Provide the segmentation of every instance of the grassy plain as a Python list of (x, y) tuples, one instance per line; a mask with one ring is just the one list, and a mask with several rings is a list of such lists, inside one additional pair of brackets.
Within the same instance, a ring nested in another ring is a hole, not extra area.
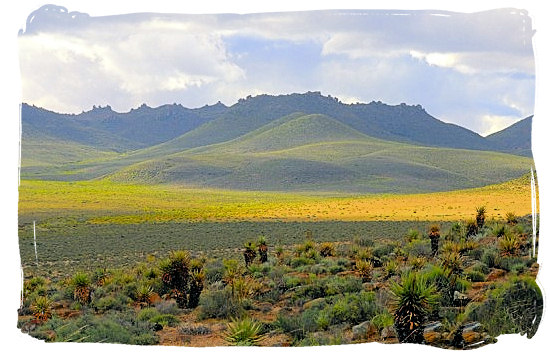
[(472, 209), (485, 204), (488, 218), (502, 219), (508, 211), (520, 216), (531, 213), (531, 188), (528, 176), (508, 182), (479, 188), (447, 192), (399, 195), (387, 194), (358, 195), (329, 193), (295, 193), (240, 191), (212, 189), (194, 189), (171, 185), (145, 185), (117, 183), (108, 180), (72, 182), (21, 180), (19, 206), (20, 224), (30, 223), (34, 220), (44, 222), (74, 221), (95, 224), (120, 224), (213, 221), (324, 221), (334, 220), (347, 221), (452, 221), (470, 218)]

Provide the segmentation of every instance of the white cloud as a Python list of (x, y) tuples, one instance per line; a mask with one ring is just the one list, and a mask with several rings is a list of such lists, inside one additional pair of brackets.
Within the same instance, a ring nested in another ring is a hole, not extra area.
[(424, 62), (429, 65), (453, 69), (464, 74), (491, 73), (523, 73), (527, 75), (534, 75), (534, 61), (532, 55), (508, 53), (496, 52), (468, 52), (464, 53), (452, 52), (430, 52), (428, 53), (414, 50), (410, 50), (410, 56)]
[[(186, 26), (162, 26), (158, 20), (154, 20), (135, 25), (131, 31), (125, 23), (111, 26), (108, 31), (104, 29), (84, 30), (68, 34), (56, 32), (31, 34), (20, 37), (20, 60), (23, 83), (23, 100), (43, 104), (52, 109), (78, 111), (99, 103), (108, 103), (119, 109), (126, 110), (143, 102), (166, 103), (161, 99), (164, 91), (184, 91), (217, 82), (229, 83), (242, 79), (246, 72), (231, 61), (220, 36), (212, 33), (190, 32), (185, 31)], [(58, 96), (52, 100), (52, 95)]]
[(432, 16), (427, 12), (418, 12), (410, 16), (391, 16), (384, 12), (326, 11), (289, 13), (270, 13), (245, 16), (233, 15), (163, 15), (143, 14), (70, 20), (40, 19), (19, 40), (24, 101), (58, 111), (79, 112), (92, 106), (109, 104), (116, 110), (127, 110), (144, 102), (152, 106), (175, 102), (194, 107), (219, 101), (233, 105), (239, 98), (263, 93), (276, 94), (319, 90), (347, 102), (380, 100), (390, 104), (422, 104), (432, 115), (483, 133), (491, 129), (483, 116), (522, 117), (532, 114), (534, 102), (534, 68), (529, 17), (498, 10), (475, 14), (451, 14)]
[(509, 116), (487, 115), (483, 115), (481, 118), (481, 123), (482, 127), (481, 134), (482, 136), (486, 136), (491, 134), (502, 130), (512, 125), (518, 121), (521, 120), (514, 116)]

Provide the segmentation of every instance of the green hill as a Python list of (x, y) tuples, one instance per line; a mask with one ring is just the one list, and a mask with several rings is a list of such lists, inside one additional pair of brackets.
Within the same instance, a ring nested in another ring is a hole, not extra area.
[(532, 156), (531, 145), (532, 115), (512, 125), (505, 129), (490, 135), (485, 138), (503, 151), (525, 156)]
[(486, 185), (515, 178), (525, 174), (531, 168), (532, 160), (528, 158), (493, 152), (428, 147), (424, 147), (372, 138), (332, 118), (322, 115), (293, 114), (272, 122), (254, 131), (227, 142), (195, 148), (134, 164), (109, 176), (111, 180), (127, 182), (164, 183), (181, 183), (194, 186), (252, 190), (308, 191), (334, 191), (360, 193), (370, 192), (394, 193), (427, 192), (449, 190)]

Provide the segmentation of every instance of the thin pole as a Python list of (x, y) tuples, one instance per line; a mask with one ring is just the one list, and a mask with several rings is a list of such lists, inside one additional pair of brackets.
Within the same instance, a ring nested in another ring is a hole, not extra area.
[(537, 257), (537, 250), (536, 246), (537, 234), (537, 211), (538, 213), (537, 206), (537, 189), (535, 177), (533, 170), (531, 167), (531, 190), (532, 212), (532, 221), (533, 253), (533, 257)]
[(33, 226), (34, 244), (34, 249), (35, 253), (36, 265), (38, 266), (37, 248), (36, 237), (36, 230), (35, 221), (33, 221)]

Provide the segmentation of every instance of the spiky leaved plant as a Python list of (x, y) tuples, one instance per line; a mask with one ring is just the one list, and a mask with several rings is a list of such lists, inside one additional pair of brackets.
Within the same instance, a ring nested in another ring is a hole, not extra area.
[(264, 236), (260, 236), (257, 241), (258, 247), (259, 259), (261, 263), (264, 263), (268, 261), (268, 248), (266, 239)]
[(240, 346), (251, 346), (258, 345), (259, 342), (265, 338), (265, 335), (261, 333), (263, 324), (247, 317), (242, 319), (232, 319), (228, 324), (224, 335), (224, 339), (228, 342), (233, 345)]
[(319, 252), (322, 257), (336, 256), (335, 255), (335, 248), (333, 243), (327, 242), (322, 242), (319, 248)]
[(499, 242), (499, 249), (502, 256), (516, 256), (519, 252), (521, 245), (520, 241), (518, 236), (512, 233), (504, 235)]
[(32, 303), (30, 308), (36, 320), (41, 323), (45, 322), (52, 317), (52, 301), (45, 296), (38, 296)]
[(189, 291), (189, 295), (188, 308), (195, 308), (199, 305), (200, 296), (204, 288), (205, 272), (201, 269), (192, 271), (190, 276)]
[(228, 260), (224, 260), (224, 267), (223, 282), (231, 288), (231, 295), (233, 299), (235, 296), (235, 281), (242, 276), (242, 269), (237, 261), (233, 259)]
[(505, 216), (506, 222), (512, 226), (516, 225), (518, 223), (518, 219), (516, 215), (512, 212), (507, 212)]
[(408, 272), (402, 279), (401, 284), (393, 283), (391, 287), (391, 291), (393, 295), (392, 307), (393, 309), (394, 325), (400, 342), (419, 343), (423, 342), (423, 327), (430, 313), (438, 302), (438, 294), (435, 286), (429, 285), (424, 277), (415, 272)]
[(429, 235), (428, 233), (431, 242), (431, 246), (432, 256), (435, 257), (438, 251), (439, 246), (440, 232), (440, 226), (437, 224), (433, 224), (430, 226)]
[(468, 220), (466, 223), (465, 228), (466, 226), (466, 239), (467, 239), (474, 236), (478, 233), (479, 229), (476, 221), (474, 220)]
[(179, 307), (184, 308), (187, 306), (188, 296), (187, 298), (190, 266), (190, 254), (186, 251), (181, 250), (177, 251), (170, 252), (169, 258), (161, 262), (159, 266), (162, 273), (162, 279), (163, 283), (168, 289), (170, 294), (176, 301)]
[(243, 253), (245, 262), (245, 266), (248, 268), (251, 263), (252, 265), (252, 263), (256, 257), (256, 248), (255, 244), (251, 242), (247, 242), (244, 246), (244, 250)]
[(486, 208), (485, 206), (481, 206), (476, 208), (476, 223), (478, 230), (481, 230), (483, 227), (485, 223), (486, 217)]
[(374, 267), (373, 263), (371, 261), (359, 260), (358, 260), (355, 265), (357, 271), (362, 279), (363, 282), (368, 282), (372, 280), (373, 271)]
[(387, 279), (395, 275), (399, 272), (399, 267), (398, 263), (394, 260), (390, 260), (385, 263), (383, 267), (384, 273), (384, 278)]
[(136, 301), (139, 303), (146, 304), (144, 305), (150, 306), (151, 305), (154, 292), (151, 286), (146, 284), (142, 284), (137, 288), (136, 293)]
[(71, 284), (73, 287), (73, 295), (74, 299), (82, 304), (88, 304), (91, 298), (91, 282), (87, 274), (83, 272), (77, 272), (71, 280)]

